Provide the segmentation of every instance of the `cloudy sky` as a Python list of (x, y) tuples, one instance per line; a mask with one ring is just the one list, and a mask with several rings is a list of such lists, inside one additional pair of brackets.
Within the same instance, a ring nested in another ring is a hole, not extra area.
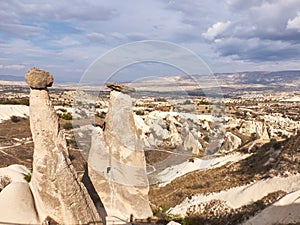
[(23, 1), (15, 0), (6, 1), (2, 0), (0, 10), (0, 75), (6, 74), (23, 76), (27, 69), (34, 66), (50, 71), (61, 80), (78, 80), (91, 63), (111, 49), (130, 42), (145, 40), (159, 40), (171, 42), (189, 49), (197, 54), (206, 62), (213, 72), (228, 72), (262, 70), (291, 70), (300, 69), (300, 0), (167, 0), (90, 0), (56, 1), (32, 0)]

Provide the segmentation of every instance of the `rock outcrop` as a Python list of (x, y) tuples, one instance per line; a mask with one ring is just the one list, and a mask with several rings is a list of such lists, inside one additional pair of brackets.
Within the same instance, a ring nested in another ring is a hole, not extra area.
[[(184, 138), (183, 145), (183, 146), (186, 151), (190, 151), (195, 155), (199, 155), (201, 150), (202, 150), (202, 146), (198, 140), (195, 137), (190, 130), (190, 127), (186, 121), (183, 125), (182, 134), (183, 140)], [(199, 136), (200, 138), (200, 135)]]
[(141, 142), (138, 136), (133, 114), (132, 109), (132, 100), (129, 95), (113, 90), (110, 94), (110, 103), (107, 115), (105, 120), (106, 124), (103, 132), (99, 127), (99, 132), (92, 135), (92, 144), (88, 161), (89, 165), (89, 175), (100, 198), (106, 210), (108, 218), (113, 218), (129, 221), (131, 216), (138, 219), (144, 219), (152, 216), (152, 212), (149, 205), (148, 195), (149, 187), (146, 171), (146, 165), (144, 153)]
[(226, 132), (224, 137), (224, 141), (221, 148), (221, 151), (225, 153), (228, 152), (230, 152), (237, 149), (241, 146), (242, 142), (242, 140), (238, 137), (230, 132)]
[(76, 173), (68, 157), (68, 150), (66, 146), (66, 141), (63, 133), (59, 129), (58, 118), (50, 100), (46, 87), (52, 83), (50, 74), (34, 68), (29, 71), (26, 76), (27, 83), (31, 87), (30, 94), (30, 124), (34, 145), (33, 168), (32, 178), (30, 184), (35, 200), (37, 210), (41, 221), (43, 221), (49, 216), (60, 224), (102, 224), (101, 220), (95, 207), (83, 184), (78, 179)]
[(207, 136), (206, 140), (209, 139), (210, 133), (210, 127), (207, 121), (200, 120), (196, 115), (186, 113), (168, 112), (153, 111), (147, 115), (141, 117), (136, 115), (135, 118), (135, 122), (138, 129), (145, 148), (154, 149), (173, 149), (186, 155), (201, 155), (209, 144), (203, 139)]
[(268, 134), (266, 125), (263, 122), (259, 121), (251, 121), (245, 120), (247, 121), (243, 121), (240, 126), (239, 133), (240, 133), (247, 136), (252, 136), (256, 139), (269, 140), (269, 136)]

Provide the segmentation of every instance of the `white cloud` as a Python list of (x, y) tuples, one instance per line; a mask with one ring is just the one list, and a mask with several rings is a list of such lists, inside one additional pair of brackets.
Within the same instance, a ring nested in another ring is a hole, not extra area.
[(106, 38), (104, 34), (96, 32), (91, 32), (93, 33), (89, 33), (86, 35), (89, 40), (96, 42), (105, 42)]
[(227, 0), (227, 3), (229, 7), (233, 10), (248, 10), (249, 8), (256, 7), (264, 3), (264, 1), (258, 0), (246, 0), (248, 1), (242, 0)]
[(288, 20), (286, 28), (289, 29), (294, 29), (300, 31), (300, 12), (298, 12), (296, 17), (292, 19), (290, 19)]
[(0, 69), (5, 69), (16, 70), (20, 70), (25, 69), (25, 66), (20, 64), (14, 65), (1, 65), (0, 63)]
[(66, 36), (58, 40), (57, 40), (52, 41), (52, 44), (56, 45), (54, 46), (64, 47), (68, 47), (78, 45), (80, 44), (80, 41), (76, 39), (76, 36), (74, 36), (68, 35), (70, 36)]
[[(6, 73), (3, 65), (18, 65), (46, 67), (50, 65), (56, 65), (51, 69), (58, 74), (65, 77), (79, 75), (87, 66), (106, 51), (119, 45), (138, 40), (151, 39), (169, 41), (185, 46), (194, 51), (217, 68), (232, 70), (243, 60), (247, 61), (247, 65), (241, 63), (239, 69), (244, 67), (251, 70), (250, 65), (268, 63), (285, 61), (284, 65), (289, 65), (287, 61), (299, 59), (300, 43), (299, 35), (300, 29), (300, 0), (231, 0), (193, 1), (161, 0), (143, 1), (129, 0), (125, 2), (117, 0), (74, 0), (70, 8), (70, 1), (59, 1), (55, 4), (51, 4), (45, 0), (31, 0), (25, 1), (11, 0), (9, 1), (2, 1), (0, 11), (0, 31), (1, 73)], [(22, 70), (16, 70), (11, 73), (21, 74)], [(225, 63), (229, 59), (232, 63)], [(73, 73), (68, 70), (78, 71)]]
[(32, 0), (23, 2), (21, 1), (12, 0), (12, 4), (6, 4), (6, 6), (9, 10), (17, 12), (21, 16), (28, 16), (33, 19), (40, 20), (50, 20), (54, 21), (69, 20), (92, 21), (107, 20), (117, 15), (117, 11), (109, 7), (104, 6), (104, 1), (90, 1), (73, 0), (71, 6), (69, 1), (58, 1), (54, 4), (48, 2), (44, 0)]
[(228, 28), (231, 23), (232, 22), (228, 21), (226, 22), (221, 22), (215, 23), (212, 27), (208, 28), (208, 30), (204, 33), (202, 33), (203, 37), (211, 41), (213, 40), (221, 34)]
[(15, 23), (0, 23), (0, 31), (12, 35), (14, 35), (18, 37), (25, 37), (25, 38), (32, 35), (39, 35), (45, 32), (46, 31), (42, 28), (34, 26), (26, 25)]

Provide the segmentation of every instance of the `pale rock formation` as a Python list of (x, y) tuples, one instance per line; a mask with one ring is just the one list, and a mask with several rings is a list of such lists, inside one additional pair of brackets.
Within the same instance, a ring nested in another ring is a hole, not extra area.
[(199, 142), (194, 136), (190, 130), (189, 124), (185, 122), (183, 125), (182, 134), (184, 142), (183, 141), (183, 146), (186, 151), (191, 151), (193, 154), (198, 155), (202, 149), (202, 145)]
[(199, 130), (199, 125), (203, 130), (210, 131), (209, 123), (206, 121), (201, 122), (191, 114), (169, 113), (156, 111), (152, 111), (149, 115), (145, 116), (144, 115), (142, 120), (139, 116), (135, 116), (135, 122), (140, 131), (142, 140), (145, 147), (154, 149), (159, 148), (175, 149), (179, 151), (188, 151), (193, 154), (199, 155), (204, 149), (199, 140), (203, 138), (202, 134)]
[[(35, 200), (37, 210), (41, 221), (44, 221), (47, 216), (49, 216), (60, 224), (102, 224), (101, 220), (91, 199), (82, 183), (78, 179), (75, 171), (68, 157), (68, 150), (66, 146), (66, 141), (63, 132), (59, 130), (58, 118), (52, 105), (48, 92), (46, 89), (31, 89), (30, 94), (30, 124), (34, 145), (33, 168), (32, 178), (30, 184)], [(42, 77), (42, 72), (38, 71), (38, 77)], [(34, 78), (36, 75), (31, 70), (31, 74)], [(45, 76), (48, 77), (48, 73), (44, 72)], [(38, 79), (36, 83), (40, 83)]]
[(299, 224), (300, 222), (300, 217), (299, 213), (300, 209), (300, 192), (299, 190), (294, 192), (289, 193), (276, 202), (270, 206), (266, 208), (244, 223), (242, 224), (247, 225), (254, 225), (258, 224), (262, 225), (285, 224)]
[(155, 143), (153, 143), (153, 145), (158, 146), (162, 145), (164, 140), (168, 138), (169, 137), (169, 133), (167, 129), (165, 128), (167, 127), (166, 122), (159, 118), (155, 119), (156, 118), (146, 118), (145, 122), (150, 128), (150, 130), (153, 135), (155, 139)]
[(179, 223), (174, 221), (170, 221), (167, 225), (182, 225)]
[(181, 136), (178, 131), (177, 128), (176, 124), (174, 122), (170, 121), (169, 126), (170, 146), (172, 148), (176, 148), (174, 147), (179, 146), (183, 144), (183, 140), (182, 140)]
[[(183, 141), (180, 134), (178, 132), (177, 127), (183, 126), (171, 115), (165, 115), (167, 116), (163, 118), (159, 117), (156, 118), (151, 115), (148, 117), (146, 117), (144, 121), (138, 120), (136, 119), (138, 116), (135, 117), (136, 122), (137, 126), (142, 128), (143, 127), (147, 127), (147, 129), (140, 129), (142, 134), (141, 136), (145, 146), (151, 145), (154, 148), (165, 147), (174, 148), (180, 145), (184, 142)], [(145, 124), (141, 127), (141, 126), (141, 121)], [(148, 136), (144, 136), (147, 132)]]
[(23, 177), (30, 172), (25, 166), (19, 165), (11, 165), (4, 168), (0, 168), (0, 217), (0, 222), (5, 222), (15, 224), (39, 224), (40, 222), (35, 207), (35, 203), (28, 182)]
[(300, 130), (300, 121), (294, 121), (291, 119), (283, 116), (282, 114), (275, 113), (270, 115), (264, 115), (258, 116), (255, 120), (251, 120), (235, 119), (231, 118), (226, 124), (228, 130), (232, 129), (237, 128), (240, 133), (244, 135), (249, 136), (253, 135), (253, 138), (263, 140), (268, 140), (272, 138), (285, 137), (289, 137), (293, 135), (296, 135), (298, 130)]
[(5, 177), (5, 176), (9, 177), (12, 182), (26, 182), (26, 180), (24, 178), (25, 175), (30, 173), (30, 172), (25, 166), (21, 165), (18, 165), (14, 164), (7, 167), (1, 168), (0, 169), (0, 177)]
[(202, 128), (205, 130), (209, 131), (210, 130), (210, 126), (208, 121), (204, 120), (200, 122), (202, 122)]
[(241, 119), (231, 118), (227, 121), (226, 126), (227, 129), (232, 129), (238, 127), (241, 123), (242, 120)]
[(224, 137), (224, 141), (222, 145), (221, 150), (223, 152), (229, 152), (235, 150), (239, 147), (241, 146), (242, 142), (240, 138), (230, 132), (226, 132)]
[(135, 114), (134, 113), (134, 118), (135, 124), (137, 131), (138, 134), (141, 139), (141, 140), (146, 148), (150, 148), (151, 146), (148, 139), (147, 134), (150, 134), (150, 127), (144, 123), (143, 118)]
[(142, 144), (138, 136), (133, 114), (131, 107), (132, 103), (132, 99), (129, 95), (112, 90), (110, 94), (110, 103), (108, 112), (106, 116), (106, 125), (104, 131), (94, 131), (92, 138), (92, 143), (88, 160), (89, 166), (89, 175), (98, 194), (105, 208), (107, 214), (107, 218), (112, 218), (129, 221), (131, 214), (134, 218), (143, 219), (153, 216), (149, 204), (148, 196), (149, 186), (146, 171), (146, 163)]
[(250, 121), (246, 120), (248, 121), (242, 121), (242, 122), (240, 126), (239, 132), (244, 135), (249, 136), (255, 135), (254, 136), (256, 139), (269, 140), (269, 137), (266, 125), (263, 122), (259, 121)]
[(300, 122), (298, 121), (294, 121), (289, 118), (286, 118), (281, 115), (265, 115), (260, 119), (263, 119), (266, 125), (267, 123), (268, 127), (268, 131), (270, 138), (282, 137), (284, 136), (289, 137), (292, 135), (296, 135), (297, 131), (300, 130)]
[(35, 209), (35, 204), (30, 188), (29, 184), (26, 182), (13, 182), (5, 187), (0, 193), (0, 221), (9, 223), (18, 224), (39, 224), (40, 222), (37, 213)]

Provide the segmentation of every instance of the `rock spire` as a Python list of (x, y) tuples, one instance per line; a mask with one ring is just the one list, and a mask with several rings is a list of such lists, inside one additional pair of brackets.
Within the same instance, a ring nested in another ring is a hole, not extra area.
[(49, 217), (61, 224), (102, 224), (100, 217), (85, 187), (78, 179), (75, 171), (68, 156), (68, 151), (65, 138), (63, 132), (59, 130), (58, 118), (50, 100), (47, 88), (53, 84), (53, 76), (49, 73), (36, 68), (31, 68), (26, 75), (26, 81), (30, 87), (30, 126), (34, 143), (33, 170), (30, 184), (35, 200), (38, 213), (42, 222)]

